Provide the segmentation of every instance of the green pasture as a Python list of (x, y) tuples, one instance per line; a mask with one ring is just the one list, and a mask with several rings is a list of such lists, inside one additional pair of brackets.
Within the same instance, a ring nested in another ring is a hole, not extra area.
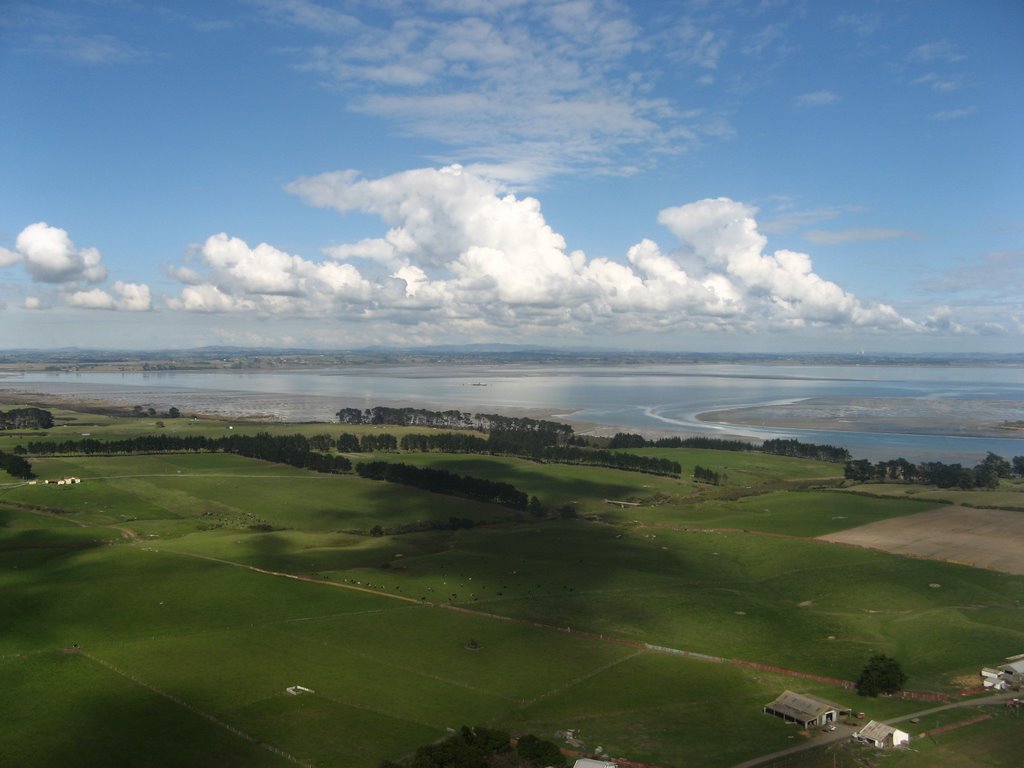
[[(1024, 578), (950, 564), (913, 559), (814, 540), (815, 536), (948, 503), (892, 484), (866, 495), (809, 486), (835, 484), (837, 465), (778, 457), (683, 449), (644, 449), (684, 464), (681, 478), (486, 456), (402, 453), (352, 456), (413, 463), (510, 483), (553, 508), (572, 502), (586, 519), (539, 519), (500, 508), (347, 475), (324, 475), (224, 454), (33, 458), (39, 477), (79, 476), (83, 484), (63, 487), (0, 483), (0, 674), (5, 684), (1, 765), (131, 765), (285, 765), (286, 761), (232, 729), (314, 765), (375, 768), (382, 759), (396, 759), (464, 724), (481, 724), (553, 738), (555, 730), (578, 729), (588, 747), (661, 766), (726, 766), (795, 744), (795, 730), (759, 710), (785, 688), (817, 694), (884, 719), (926, 707), (896, 699), (861, 699), (844, 689), (728, 663), (712, 663), (644, 648), (644, 643), (853, 680), (869, 656), (885, 652), (901, 661), (911, 689), (953, 691), (981, 667), (1024, 650)], [(973, 732), (1008, 739), (1007, 717), (937, 738), (930, 764), (965, 765), (963, 751), (980, 748)], [(66, 413), (55, 430), (127, 436), (153, 430), (153, 419)], [(451, 516), (486, 523), (473, 528), (377, 536), (359, 534), (374, 527), (448, 521)], [(329, 433), (399, 429), (230, 423), (236, 430)], [(694, 485), (690, 475), (695, 463), (729, 475), (723, 487)], [(226, 423), (163, 419), (167, 429), (226, 430)], [(1010, 750), (992, 746), (983, 765), (1006, 765)], [(298, 683), (316, 692), (293, 697), (284, 690)], [(619, 509), (605, 500), (636, 501), (640, 506)], [(848, 753), (821, 750), (843, 762)]]
[(668, 506), (628, 511), (647, 523), (679, 527), (732, 528), (805, 537), (814, 537), (867, 524), (881, 520), (935, 509), (943, 504), (919, 499), (879, 498), (842, 493), (834, 490), (814, 491), (777, 491), (731, 499), (709, 499), (681, 507)]
[(283, 768), (292, 764), (250, 741), (228, 733), (223, 727), (109, 670), (82, 655), (64, 655), (55, 649), (21, 656), (0, 656), (0, 677), (4, 682), (4, 695), (0, 700), (0, 721), (4, 724), (0, 741), (0, 765), (5, 768), (74, 766), (84, 768), (103, 768), (118, 765), (158, 768), (169, 765), (220, 766), (227, 768)]
[(903, 498), (926, 501), (937, 507), (951, 505), (1018, 510), (1024, 511), (1024, 482), (1002, 480), (997, 488), (972, 490), (944, 489), (927, 486), (899, 483), (867, 483), (848, 486), (847, 491), (854, 494), (868, 495), (893, 498)]
[(387, 572), (406, 594), (459, 603), (508, 616), (710, 654), (740, 658), (854, 680), (867, 657), (880, 651), (903, 659), (913, 688), (948, 690), (952, 676), (973, 671), (985, 658), (1001, 658), (1024, 644), (1024, 619), (1018, 607), (1024, 599), (1024, 582), (1020, 578), (943, 563), (909, 559), (840, 545), (732, 533), (626, 532), (579, 521), (491, 531), (462, 531), (449, 549), (401, 559), (401, 570)]
[(669, 459), (680, 462), (683, 477), (692, 478), (695, 465), (720, 473), (723, 477), (722, 488), (743, 488), (775, 483), (789, 484), (810, 481), (835, 481), (843, 477), (843, 465), (806, 459), (779, 456), (755, 452), (710, 450), (689, 448), (647, 448), (643, 449), (622, 449), (628, 453)]
[[(436, 607), (416, 605), (324, 584), (312, 584), (255, 572), (225, 563), (126, 543), (63, 551), (62, 556), (26, 562), (15, 532), (29, 527), (35, 516), (13, 512), (6, 518), (0, 560), (0, 612), (7, 618), (0, 648), (6, 706), (16, 712), (5, 719), (5, 751), (18, 765), (96, 765), (125, 757), (132, 765), (278, 765), (281, 761), (230, 728), (317, 765), (376, 766), (383, 758), (395, 759), (467, 722), (552, 734), (556, 727), (575, 727), (626, 756), (660, 760), (668, 766), (685, 754), (706, 754), (705, 766), (725, 765), (770, 746), (785, 746), (790, 730), (759, 712), (791, 679), (641, 650), (637, 648)], [(706, 742), (707, 727), (722, 721), (744, 722), (751, 738), (736, 740), (724, 752)], [(65, 529), (94, 534), (98, 530), (46, 519), (42, 529), (56, 536)], [(284, 690), (298, 683), (315, 691), (295, 698)], [(54, 738), (54, 721), (62, 722), (61, 736)], [(679, 724), (676, 715), (700, 713)]]
[(74, 486), (25, 485), (0, 493), (0, 501), (61, 510), (81, 519), (100, 524), (130, 524), (141, 535), (173, 536), (193, 531), (224, 528), (245, 529), (252, 525), (267, 524), (271, 527), (318, 531), (367, 530), (378, 524), (385, 527), (418, 522), (446, 522), (453, 516), (481, 522), (506, 518), (512, 513), (503, 507), (436, 495), (348, 475), (321, 474), (226, 454), (168, 454), (151, 456), (71, 457), (36, 459), (32, 465), (41, 478), (76, 476), (84, 481)]

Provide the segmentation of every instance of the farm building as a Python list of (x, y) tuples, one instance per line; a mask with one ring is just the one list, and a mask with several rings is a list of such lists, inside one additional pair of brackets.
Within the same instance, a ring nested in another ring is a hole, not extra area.
[(605, 761), (588, 758), (580, 758), (575, 761), (573, 768), (617, 768), (617, 764), (614, 762)]
[(869, 743), (878, 748), (883, 749), (897, 747), (909, 743), (910, 737), (907, 733), (880, 722), (871, 720), (859, 731), (854, 734), (855, 739)]
[(55, 479), (46, 481), (47, 484), (56, 485), (65, 485), (80, 484), (82, 479), (75, 477), (65, 477), (67, 478)]
[(1011, 688), (1019, 688), (1024, 682), (1024, 658), (1016, 656), (1008, 659), (1008, 663), (994, 667), (987, 667), (982, 669), (981, 674), (985, 689), (1004, 690)]
[(837, 721), (841, 713), (847, 713), (852, 710), (811, 695), (801, 694), (786, 690), (771, 703), (763, 706), (763, 712), (770, 713), (787, 721), (797, 723), (806, 729), (816, 726), (821, 726)]

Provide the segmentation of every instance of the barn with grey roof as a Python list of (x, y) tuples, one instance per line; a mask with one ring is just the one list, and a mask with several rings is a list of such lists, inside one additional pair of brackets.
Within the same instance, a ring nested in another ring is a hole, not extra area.
[(831, 723), (837, 720), (841, 714), (850, 712), (850, 709), (811, 695), (797, 693), (786, 690), (773, 701), (763, 707), (763, 711), (781, 718), (787, 721), (797, 723), (806, 729)]

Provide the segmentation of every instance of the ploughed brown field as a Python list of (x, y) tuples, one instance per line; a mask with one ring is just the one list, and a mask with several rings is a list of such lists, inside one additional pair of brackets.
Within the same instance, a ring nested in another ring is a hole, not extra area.
[(910, 556), (951, 562), (1024, 576), (1024, 548), (1020, 543), (1024, 538), (1024, 513), (1005, 510), (979, 509), (951, 506), (940, 509), (889, 519), (818, 537), (822, 540), (842, 543)]

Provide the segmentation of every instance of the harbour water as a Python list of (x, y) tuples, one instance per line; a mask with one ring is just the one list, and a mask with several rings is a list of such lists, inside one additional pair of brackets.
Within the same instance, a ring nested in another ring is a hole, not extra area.
[(11, 391), (167, 409), (172, 405), (187, 413), (208, 413), (236, 418), (263, 417), (286, 421), (333, 421), (338, 408), (383, 405), (558, 417), (573, 421), (579, 430), (607, 434), (618, 429), (656, 435), (718, 434), (759, 440), (778, 436), (847, 447), (856, 458), (977, 463), (989, 450), (1005, 457), (1024, 455), (1024, 432), (1016, 422), (1024, 422), (1024, 369), (1017, 367), (896, 366), (725, 364), (670, 365), (523, 365), (375, 366), (306, 370), (187, 372), (61, 373), (31, 372), (0, 376), (0, 393)]

